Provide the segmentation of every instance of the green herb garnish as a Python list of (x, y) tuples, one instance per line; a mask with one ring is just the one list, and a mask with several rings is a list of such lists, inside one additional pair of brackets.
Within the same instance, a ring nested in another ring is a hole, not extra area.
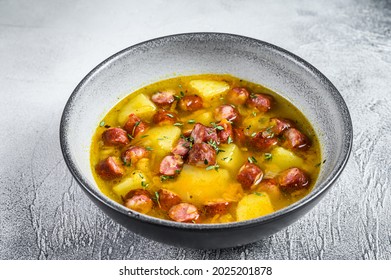
[(264, 156), (265, 160), (271, 160), (272, 158), (272, 154), (270, 153), (265, 153)]
[(159, 208), (161, 208), (160, 201), (159, 193), (156, 191), (155, 192), (155, 197), (156, 201), (158, 204)]
[(183, 126), (183, 124), (181, 123), (175, 123), (172, 125), (177, 126)]
[(150, 185), (144, 181), (143, 182), (142, 180), (141, 185), (143, 188), (146, 188)]
[(163, 182), (167, 180), (170, 180), (176, 178), (174, 176), (166, 175), (161, 175), (160, 178), (161, 182)]
[(146, 150), (151, 151), (153, 151), (153, 148), (148, 146), (147, 145)]
[(150, 135), (142, 135), (141, 138), (145, 138), (149, 136)]
[(252, 156), (250, 157), (248, 157), (248, 162), (251, 163), (257, 163), (257, 160)]
[(255, 132), (251, 134), (251, 137), (254, 137), (258, 134)]
[(252, 193), (258, 196), (262, 196), (260, 197), (264, 196), (264, 194), (259, 192), (256, 192)]
[(194, 119), (190, 119), (189, 121), (188, 119), (188, 124), (194, 124), (196, 121)]
[(217, 170), (221, 167), (217, 164), (213, 165), (211, 165), (205, 168), (207, 171), (214, 169), (214, 170), (219, 171)]
[(229, 144), (233, 143), (233, 141), (231, 137), (232, 136), (229, 136), (227, 142)]
[(174, 115), (170, 114), (171, 113), (166, 113), (167, 116), (171, 118), (174, 118)]
[(105, 126), (105, 121), (101, 121), (99, 125), (101, 127)]

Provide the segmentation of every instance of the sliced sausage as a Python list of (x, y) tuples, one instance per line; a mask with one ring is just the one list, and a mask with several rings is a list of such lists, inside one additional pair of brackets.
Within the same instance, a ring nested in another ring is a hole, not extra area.
[(181, 203), (181, 199), (178, 195), (173, 192), (166, 189), (159, 189), (158, 193), (159, 201), (159, 205), (162, 210), (167, 211), (172, 207), (177, 204)]
[(258, 151), (266, 151), (270, 149), (274, 146), (278, 144), (278, 139), (275, 137), (268, 138), (263, 136), (266, 136), (262, 133), (264, 132), (259, 132), (254, 136), (249, 138), (250, 145), (255, 149)]
[(203, 108), (203, 101), (201, 97), (197, 95), (187, 95), (189, 96), (184, 96), (184, 97), (180, 99), (179, 104), (178, 104), (180, 109), (184, 111), (190, 111), (190, 112), (198, 110)]
[(230, 138), (232, 142), (234, 138), (233, 131), (231, 123), (224, 119), (219, 123), (218, 123), (217, 127), (221, 127), (224, 129), (217, 129), (217, 134), (221, 143), (227, 143)]
[(190, 149), (190, 145), (191, 143), (182, 138), (180, 138), (176, 146), (173, 148), (172, 153), (175, 155), (179, 155), (183, 157), (185, 157), (189, 151)]
[(153, 117), (153, 121), (155, 124), (164, 125), (168, 125), (173, 124), (178, 122), (178, 118), (177, 114), (163, 109), (159, 109), (154, 115)]
[(273, 102), (273, 97), (269, 95), (265, 94), (251, 94), (249, 98), (246, 103), (249, 107), (253, 107), (257, 109), (262, 112), (266, 112), (270, 110)]
[(298, 190), (309, 187), (309, 182), (310, 182), (309, 178), (305, 173), (305, 172), (298, 168), (291, 168), (286, 170), (279, 174), (278, 178), (280, 187), (282, 191), (288, 192), (292, 192)]
[(105, 130), (102, 134), (102, 139), (105, 145), (111, 146), (126, 145), (130, 142), (126, 131), (120, 128), (112, 127)]
[(179, 174), (183, 166), (183, 159), (178, 155), (169, 155), (164, 157), (160, 165), (160, 174), (170, 176), (174, 176)]
[(281, 193), (280, 188), (277, 182), (274, 178), (270, 179), (263, 179), (259, 185), (257, 189), (257, 190), (261, 192), (265, 192), (269, 194), (273, 199), (278, 199), (281, 197)]
[(293, 121), (289, 119), (279, 118), (270, 118), (271, 122), (274, 124), (272, 130), (274, 134), (279, 135), (283, 132), (289, 128), (294, 127), (295, 125)]
[(209, 216), (213, 216), (217, 214), (222, 215), (226, 214), (229, 210), (230, 204), (230, 202), (221, 200), (222, 201), (213, 201), (205, 203), (204, 206), (205, 214)]
[(187, 203), (180, 203), (170, 208), (168, 214), (171, 219), (178, 222), (197, 222), (200, 216), (198, 209), (194, 205)]
[(130, 114), (128, 120), (125, 124), (123, 128), (127, 133), (133, 137), (135, 137), (140, 134), (144, 133), (148, 128), (148, 125), (144, 122), (137, 116), (134, 114)]
[(189, 164), (201, 167), (206, 167), (210, 165), (215, 165), (216, 163), (216, 153), (215, 149), (208, 144), (204, 143), (196, 143), (198, 144), (194, 144), (189, 152), (188, 159), (188, 164)]
[(218, 107), (217, 107), (214, 112), (214, 116), (217, 121), (221, 121), (221, 120), (225, 119), (236, 124), (238, 124), (240, 121), (240, 115), (238, 111), (236, 109), (229, 105), (222, 105)]
[(153, 205), (153, 201), (152, 200), (149, 192), (143, 189), (137, 189), (129, 192), (124, 198), (124, 206), (128, 208), (144, 214), (148, 213), (152, 209)]
[(237, 88), (233, 88), (226, 96), (227, 101), (235, 105), (241, 105), (245, 104), (250, 94), (245, 87), (237, 87)]
[(122, 161), (126, 164), (133, 164), (135, 163), (142, 158), (144, 158), (148, 157), (149, 153), (144, 147), (134, 146), (132, 146), (124, 151), (121, 155), (121, 157)]
[(237, 181), (242, 185), (243, 189), (250, 189), (251, 187), (260, 183), (263, 177), (263, 172), (256, 164), (246, 162), (240, 169), (237, 175)]
[(233, 128), (234, 136), (234, 138), (235, 142), (241, 146), (245, 145), (246, 141), (246, 136), (243, 128)]
[(166, 90), (164, 91), (160, 91), (153, 94), (151, 98), (154, 103), (159, 106), (167, 106), (171, 104), (175, 101), (175, 96), (174, 98), (175, 92), (176, 91), (170, 90)]
[(291, 148), (300, 149), (304, 150), (309, 148), (310, 147), (310, 143), (309, 139), (305, 135), (295, 128), (289, 128), (283, 134), (288, 144)]
[(195, 143), (210, 142), (208, 141), (216, 142), (216, 144), (220, 144), (218, 135), (215, 128), (205, 126), (199, 123), (196, 123), (190, 135), (190, 137), (193, 141)]
[(114, 157), (109, 157), (101, 161), (96, 165), (95, 169), (97, 173), (102, 179), (107, 180), (111, 180), (123, 176), (124, 172), (123, 168), (122, 167), (118, 160)]

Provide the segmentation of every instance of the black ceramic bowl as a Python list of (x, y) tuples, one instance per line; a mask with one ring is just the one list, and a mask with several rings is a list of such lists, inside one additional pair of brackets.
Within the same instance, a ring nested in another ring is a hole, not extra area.
[[(237, 35), (214, 33), (193, 33), (168, 36), (144, 42), (121, 51), (101, 63), (86, 76), (75, 89), (65, 107), (62, 118), (60, 130), (60, 141), (65, 160), (72, 174), (92, 201), (110, 217), (133, 232), (158, 241), (178, 246), (198, 248), (220, 248), (237, 246), (253, 242), (270, 235), (288, 226), (310, 210), (323, 197), (342, 171), (350, 154), (352, 142), (352, 124), (346, 104), (338, 91), (327, 78), (311, 65), (300, 58), (276, 46), (257, 40)], [(227, 73), (265, 86), (281, 94), (299, 108), (314, 126), (321, 144), (322, 155), (327, 161), (322, 165), (318, 180), (313, 190), (308, 196), (286, 208), (266, 216), (247, 221), (223, 224), (187, 224), (158, 219), (132, 211), (109, 199), (99, 191), (92, 175), (89, 158), (91, 139), (99, 121), (118, 100), (137, 89), (153, 82), (180, 75), (202, 74), (203, 73)]]

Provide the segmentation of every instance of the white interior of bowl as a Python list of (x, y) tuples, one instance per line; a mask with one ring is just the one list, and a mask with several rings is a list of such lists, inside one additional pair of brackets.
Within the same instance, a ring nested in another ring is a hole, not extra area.
[(309, 65), (270, 45), (245, 37), (223, 34), (207, 34), (186, 34), (161, 38), (135, 46), (123, 51), (107, 60), (87, 76), (75, 91), (64, 114), (63, 140), (66, 144), (65, 152), (79, 171), (92, 186), (96, 186), (93, 179), (89, 159), (89, 152), (92, 134), (103, 117), (120, 99), (137, 89), (151, 83), (174, 76), (207, 73), (227, 73), (265, 86), (279, 93), (292, 102), (296, 107), (300, 109), (313, 125), (321, 142), (323, 158), (327, 159), (326, 163), (322, 166), (317, 185), (331, 174), (333, 168), (344, 160), (341, 155), (347, 148), (347, 144), (349, 125), (345, 123), (349, 116), (344, 103), (339, 94), (329, 81)]

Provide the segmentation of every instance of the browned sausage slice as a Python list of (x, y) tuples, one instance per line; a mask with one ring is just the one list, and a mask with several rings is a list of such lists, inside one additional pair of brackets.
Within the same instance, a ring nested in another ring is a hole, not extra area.
[(164, 157), (160, 165), (160, 174), (170, 176), (174, 176), (179, 174), (183, 166), (183, 159), (178, 155), (169, 155)]
[(234, 136), (234, 138), (235, 142), (241, 146), (245, 145), (246, 141), (246, 136), (243, 128), (233, 128)]
[(219, 144), (219, 139), (215, 128), (205, 126), (199, 123), (196, 123), (190, 135), (190, 138), (194, 140), (192, 141), (195, 143), (209, 142), (210, 141), (217, 143), (215, 144)]
[(189, 142), (182, 138), (180, 138), (176, 146), (173, 148), (172, 153), (175, 155), (179, 155), (183, 157), (185, 157), (189, 151), (190, 149), (190, 142)]
[(160, 125), (168, 125), (173, 124), (178, 122), (178, 118), (177, 114), (163, 109), (159, 109), (154, 115), (153, 118), (153, 122)]
[(167, 90), (165, 91), (160, 91), (153, 94), (151, 98), (153, 102), (159, 106), (166, 106), (172, 104), (175, 100), (175, 96), (174, 98), (175, 92), (172, 90)]
[(273, 102), (273, 97), (269, 95), (265, 94), (251, 94), (249, 99), (248, 99), (246, 103), (249, 107), (253, 107), (257, 109), (262, 112), (266, 112), (270, 110)]
[(251, 187), (260, 183), (263, 177), (263, 171), (256, 165), (252, 163), (245, 163), (239, 170), (239, 171), (237, 175), (237, 181), (242, 185), (243, 189), (250, 189)]
[(213, 216), (217, 214), (222, 215), (227, 214), (230, 206), (230, 202), (221, 200), (223, 201), (213, 201), (205, 203), (204, 206), (205, 214), (209, 216)]
[(126, 164), (133, 164), (135, 163), (142, 158), (144, 158), (148, 157), (149, 152), (143, 147), (136, 146), (132, 146), (124, 151), (121, 155), (121, 157), (122, 161)]
[(148, 213), (152, 209), (153, 205), (153, 201), (152, 200), (149, 192), (143, 189), (137, 189), (129, 192), (124, 198), (124, 206), (128, 208), (144, 214)]
[(245, 104), (250, 94), (249, 93), (246, 88), (242, 87), (235, 87), (237, 88), (233, 88), (226, 96), (227, 101), (235, 105), (241, 105)]
[(276, 199), (280, 199), (281, 195), (281, 191), (279, 186), (277, 182), (274, 178), (270, 179), (263, 179), (259, 185), (257, 189), (259, 191), (268, 193), (272, 198)]
[(203, 108), (203, 101), (201, 97), (197, 95), (187, 95), (189, 96), (184, 96), (179, 102), (179, 108), (184, 111), (195, 111)]
[(140, 134), (144, 133), (148, 128), (148, 125), (144, 122), (137, 116), (134, 114), (130, 114), (128, 120), (125, 124), (123, 128), (127, 131), (127, 133), (133, 137), (135, 137)]
[(225, 119), (232, 122), (236, 124), (240, 122), (240, 115), (238, 111), (236, 109), (229, 105), (221, 105), (215, 109), (214, 116), (217, 121), (221, 121), (221, 120)]
[(272, 130), (275, 135), (279, 135), (283, 132), (289, 128), (294, 127), (295, 125), (293, 121), (289, 119), (279, 118), (271, 118), (272, 123), (274, 123)]
[(254, 137), (250, 137), (249, 139), (250, 145), (256, 149), (258, 151), (266, 151), (270, 149), (277, 144), (278, 144), (278, 139), (274, 137), (269, 138), (265, 137), (263, 136), (265, 136), (263, 132), (258, 132)]
[[(218, 127), (222, 127), (224, 129), (219, 129), (217, 132), (220, 142), (223, 143), (232, 142), (234, 138), (233, 131), (231, 123), (224, 119), (218, 124), (217, 128)], [(230, 142), (229, 140), (230, 138)]]
[(289, 146), (293, 148), (300, 149), (304, 150), (309, 148), (310, 144), (310, 143), (309, 139), (305, 135), (295, 128), (289, 128), (284, 132), (284, 136), (287, 141)]
[(285, 191), (286, 192), (291, 192), (305, 188), (309, 187), (309, 179), (307, 175), (301, 169), (297, 168), (291, 168), (286, 170), (279, 174), (279, 182), (281, 190)]
[(126, 131), (120, 128), (112, 127), (105, 130), (102, 134), (102, 139), (105, 145), (111, 146), (126, 145), (130, 142)]
[(166, 189), (160, 189), (158, 192), (159, 201), (159, 205), (162, 210), (167, 211), (172, 207), (177, 204), (181, 203), (181, 199), (178, 195), (173, 192)]
[(215, 149), (208, 144), (204, 143), (196, 143), (198, 144), (194, 144), (189, 152), (188, 159), (188, 164), (189, 164), (201, 167), (205, 167), (216, 164), (216, 153)]
[(124, 171), (121, 165), (115, 157), (109, 157), (101, 161), (96, 165), (95, 169), (97, 173), (102, 179), (107, 180), (111, 180), (123, 176), (124, 172)]
[(175, 221), (180, 222), (195, 222), (199, 219), (200, 215), (198, 210), (194, 205), (187, 203), (180, 203), (170, 208), (170, 209), (168, 213), (170, 218)]

